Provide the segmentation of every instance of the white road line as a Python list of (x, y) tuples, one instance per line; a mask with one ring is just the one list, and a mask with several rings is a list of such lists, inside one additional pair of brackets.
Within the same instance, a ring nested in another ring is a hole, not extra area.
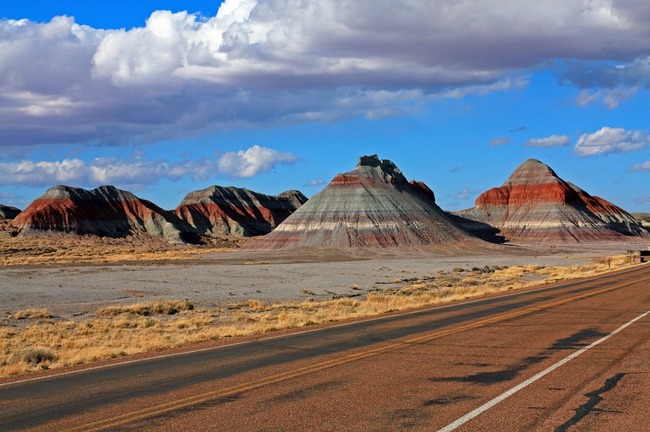
[(639, 320), (650, 314), (649, 310), (621, 326), (607, 335), (561, 360), (514, 387), (505, 392), (493, 399), (439, 430), (438, 432), (447, 432), (452, 431), (481, 414), (512, 395), (572, 360), (594, 347), (604, 342), (634, 323)]

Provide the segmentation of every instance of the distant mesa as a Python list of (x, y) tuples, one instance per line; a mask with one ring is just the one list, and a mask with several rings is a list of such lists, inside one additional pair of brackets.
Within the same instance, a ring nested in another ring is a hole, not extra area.
[(4, 205), (0, 204), (0, 220), (11, 220), (13, 219), (20, 214), (21, 210), (15, 207), (9, 206)]
[(465, 241), (472, 237), (454, 224), (442, 209), (436, 205), (434, 193), (422, 182), (408, 182), (400, 170), (390, 160), (381, 160), (375, 155), (361, 157), (355, 169), (346, 173), (339, 174), (321, 191), (299, 208), (273, 231), (267, 235), (250, 240), (242, 247), (252, 249), (267, 249), (309, 247), (329, 247), (342, 248), (365, 247), (409, 247)]
[(205, 189), (193, 192), (187, 195), (176, 209), (175, 214), (188, 225), (198, 235), (207, 236), (230, 235), (240, 237), (247, 237), (267, 234), (303, 204), (308, 200), (301, 192), (294, 190), (285, 192), (277, 196), (267, 195), (241, 188), (231, 187), (212, 186)]
[(578, 187), (561, 179), (550, 167), (535, 159), (529, 159), (516, 169), (501, 187), (490, 189), (479, 196), (473, 209), (456, 212), (457, 216), (468, 220), (464, 227), (480, 235), (481, 227), (491, 226), (499, 230), (506, 240), (526, 243), (541, 242), (589, 242), (621, 240), (631, 236), (648, 237), (649, 233), (637, 220), (624, 210), (605, 200), (591, 195)]

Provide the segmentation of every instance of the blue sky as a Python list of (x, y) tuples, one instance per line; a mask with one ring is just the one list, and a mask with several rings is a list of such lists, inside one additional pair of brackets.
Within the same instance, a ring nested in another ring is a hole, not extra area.
[(537, 158), (551, 166), (561, 177), (630, 211), (650, 211), (650, 143), (648, 119), (650, 72), (650, 5), (640, 0), (558, 0), (538, 1), (468, 0), (464, 2), (337, 0), (279, 1), (265, 0), (213, 1), (43, 1), (0, 2), (0, 203), (24, 208), (49, 187), (60, 184), (89, 188), (110, 183), (171, 209), (189, 192), (214, 184), (239, 186), (270, 194), (298, 188), (311, 197), (337, 174), (354, 168), (358, 156), (372, 153), (394, 161), (407, 177), (422, 180), (434, 190), (439, 205), (447, 211), (471, 207), (480, 192), (499, 185), (527, 158)]

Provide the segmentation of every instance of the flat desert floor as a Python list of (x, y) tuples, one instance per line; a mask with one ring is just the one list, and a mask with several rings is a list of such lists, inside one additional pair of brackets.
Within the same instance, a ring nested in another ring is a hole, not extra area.
[(154, 259), (147, 255), (141, 263), (136, 259), (103, 263), (48, 263), (47, 259), (37, 264), (0, 266), (0, 314), (5, 315), (28, 308), (45, 308), (64, 319), (91, 313), (99, 307), (110, 305), (122, 305), (156, 299), (187, 299), (199, 308), (212, 308), (251, 299), (268, 301), (303, 300), (307, 299), (322, 300), (346, 296), (358, 296), (373, 290), (402, 286), (410, 280), (425, 280), (444, 270), (480, 268), (487, 266), (541, 265), (545, 266), (585, 264), (604, 257), (623, 254), (630, 249), (647, 248), (638, 245), (540, 246), (492, 245), (480, 250), (464, 247), (450, 247), (425, 250), (362, 250), (340, 251), (315, 249), (274, 252), (251, 252), (236, 250), (203, 253), (194, 251), (193, 259)]

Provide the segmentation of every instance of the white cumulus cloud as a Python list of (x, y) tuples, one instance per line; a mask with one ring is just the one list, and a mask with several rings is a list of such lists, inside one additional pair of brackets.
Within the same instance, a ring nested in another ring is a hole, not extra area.
[(581, 156), (591, 156), (599, 154), (622, 153), (638, 150), (642, 148), (650, 146), (650, 139), (646, 133), (642, 131), (627, 130), (622, 128), (616, 128), (604, 127), (599, 130), (590, 134), (583, 134), (578, 140), (574, 149), (575, 153)]
[(275, 150), (254, 145), (245, 151), (232, 152), (228, 152), (224, 154), (219, 158), (218, 167), (221, 173), (234, 177), (251, 177), (263, 172), (267, 172), (274, 168), (277, 164), (291, 164), (298, 160), (296, 156), (290, 153), (282, 153)]
[(52, 143), (86, 143), (109, 145), (167, 139), (233, 126), (336, 120), (362, 116), (374, 118), (404, 114), (442, 97), (462, 98), (466, 95), (523, 88), (538, 65), (554, 64), (563, 80), (592, 93), (608, 89), (597, 97), (612, 107), (625, 98), (630, 88), (642, 88), (650, 83), (650, 7), (641, 1), (581, 0), (525, 0), (405, 1), (375, 0), (224, 0), (216, 16), (206, 18), (187, 12), (154, 11), (143, 27), (126, 30), (98, 30), (76, 22), (73, 17), (57, 17), (44, 24), (23, 20), (0, 20), (0, 146)]
[(576, 98), (576, 103), (580, 106), (586, 106), (599, 101), (610, 109), (615, 109), (624, 101), (631, 98), (637, 93), (638, 89), (636, 86), (632, 87), (622, 87), (620, 86), (614, 89), (596, 90), (584, 90), (580, 92)]
[(647, 161), (642, 163), (633, 165), (630, 169), (630, 171), (635, 172), (641, 171), (646, 172), (650, 172), (650, 161)]
[(525, 146), (531, 147), (535, 147), (544, 148), (549, 147), (568, 146), (570, 143), (570, 138), (565, 135), (550, 135), (552, 136), (541, 138), (534, 138), (529, 140), (524, 143)]
[(188, 177), (198, 181), (221, 176), (240, 177), (250, 177), (271, 170), (279, 164), (293, 163), (298, 159), (293, 155), (258, 146), (253, 146), (245, 151), (226, 153), (217, 159), (204, 158), (196, 160), (189, 160), (171, 163), (165, 160), (150, 160), (139, 157), (129, 159), (109, 158), (97, 158), (89, 162), (78, 159), (64, 159), (60, 161), (38, 161), (0, 162), (0, 185), (25, 186), (51, 186), (57, 184), (93, 187), (106, 184), (128, 186), (154, 184), (162, 179), (175, 180)]
[(53, 183), (73, 183), (78, 181), (83, 177), (85, 169), (85, 165), (83, 161), (78, 159), (65, 159), (61, 161), (41, 161), (35, 162), (27, 160), (16, 162), (10, 162), (0, 163), (0, 170), (3, 174), (0, 177), (0, 184), (7, 185), (27, 185), (31, 186), (48, 184)]

